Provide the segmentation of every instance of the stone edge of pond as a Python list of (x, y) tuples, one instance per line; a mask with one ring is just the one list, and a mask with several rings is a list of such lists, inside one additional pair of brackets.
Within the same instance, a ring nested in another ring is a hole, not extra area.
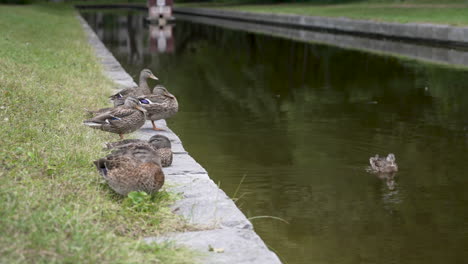
[(236, 11), (218, 9), (204, 8), (175, 7), (173, 11), (177, 13), (194, 15), (218, 18), (267, 24), (292, 27), (304, 28), (314, 30), (328, 30), (333, 33), (355, 34), (370, 37), (383, 37), (409, 41), (413, 41), (454, 46), (468, 47), (468, 27), (459, 27), (439, 24), (419, 23), (404, 23), (382, 22), (344, 18), (338, 18), (314, 16), (308, 16), (289, 14), (282, 14)]
[[(171, 242), (203, 252), (203, 263), (281, 263), (277, 255), (268, 249), (264, 242), (255, 232), (251, 223), (228, 196), (210, 179), (206, 170), (192, 158), (184, 148), (179, 137), (168, 128), (164, 120), (159, 120), (156, 125), (165, 130), (156, 132), (151, 129), (151, 124), (148, 120), (145, 125), (135, 133), (136, 138), (147, 139), (156, 134), (163, 134), (171, 140), (174, 157), (172, 166), (163, 169), (166, 177), (166, 184), (170, 191), (182, 194), (183, 198), (177, 201), (172, 207), (174, 212), (186, 218), (189, 223), (197, 227), (199, 231), (182, 232), (167, 234), (163, 236), (143, 238), (147, 242)], [(84, 19), (79, 14), (78, 17), (88, 37), (89, 42), (103, 66), (104, 74), (121, 87), (137, 86), (131, 76), (122, 68), (120, 64), (100, 40)], [(225, 252), (219, 253), (208, 250), (210, 248), (221, 249)]]

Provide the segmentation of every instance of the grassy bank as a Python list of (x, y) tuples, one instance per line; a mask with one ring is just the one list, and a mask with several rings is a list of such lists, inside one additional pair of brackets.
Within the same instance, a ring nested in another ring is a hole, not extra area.
[(84, 127), (81, 123), (84, 118), (83, 108), (96, 108), (107, 104), (106, 98), (114, 84), (102, 76), (100, 65), (87, 43), (86, 37), (76, 17), (76, 13), (69, 5), (34, 5), (30, 6), (0, 6), (0, 144), (2, 148), (0, 155), (0, 263), (193, 263), (193, 253), (170, 245), (147, 245), (138, 241), (141, 237), (184, 228), (184, 222), (172, 213), (167, 206), (175, 197), (164, 191), (151, 201), (145, 199), (142, 204), (135, 200), (117, 197), (103, 182), (93, 167), (92, 161), (106, 153), (101, 150), (104, 142), (117, 139), (117, 136)]
[(416, 22), (422, 23), (451, 24), (449, 25), (468, 26), (468, 1), (463, 0), (433, 1), (371, 1), (357, 1), (344, 4), (331, 4), (324, 2), (320, 2), (317, 4), (313, 2), (303, 3), (261, 4), (247, 4), (243, 1), (234, 0), (232, 1), (217, 1), (198, 4), (192, 3), (176, 5), (178, 6), (219, 8), (240, 11), (293, 14), (316, 16), (339, 17), (345, 17), (349, 18), (404, 23)]

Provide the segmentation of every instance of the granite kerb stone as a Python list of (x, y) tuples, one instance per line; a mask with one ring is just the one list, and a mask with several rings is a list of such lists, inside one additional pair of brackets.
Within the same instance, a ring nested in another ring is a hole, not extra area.
[[(199, 227), (203, 227), (203, 231), (174, 233), (156, 237), (149, 237), (144, 239), (149, 243), (154, 242), (170, 241), (203, 252), (202, 263), (281, 263), (276, 254), (269, 250), (261, 239), (255, 232), (251, 223), (228, 196), (210, 179), (206, 170), (192, 158), (184, 148), (179, 137), (168, 128), (165, 120), (159, 120), (156, 125), (165, 130), (156, 132), (151, 129), (151, 124), (148, 120), (143, 127), (134, 134), (136, 138), (146, 139), (158, 133), (166, 136), (171, 140), (173, 149), (175, 153), (172, 166), (163, 169), (166, 176), (166, 185), (170, 191), (182, 194), (182, 198), (171, 207), (175, 213), (183, 216), (189, 223)], [(119, 88), (137, 86), (131, 76), (122, 68), (120, 64), (107, 49), (82, 17), (77, 16), (89, 38), (89, 42), (94, 49), (103, 66), (104, 74), (119, 85)], [(209, 251), (209, 247), (223, 248), (223, 253)]]
[[(259, 248), (258, 244), (262, 244), (260, 238), (253, 233), (246, 229), (231, 229), (211, 230), (171, 234), (166, 237), (154, 238), (148, 238), (147, 241), (164, 242), (174, 240), (179, 241), (182, 245), (186, 245), (201, 250), (201, 251), (206, 250), (206, 246), (209, 245), (217, 250), (222, 250), (224, 253), (219, 253), (211, 252), (215, 257), (208, 259), (207, 264), (250, 263), (278, 263), (276, 256), (272, 254), (266, 255), (262, 254), (258, 254), (259, 249), (264, 251), (269, 250), (265, 247)], [(224, 239), (227, 237), (232, 238), (233, 239)], [(232, 262), (233, 259), (237, 260), (236, 262)]]
[(362, 34), (372, 36), (378, 36), (420, 41), (449, 44), (461, 46), (468, 46), (468, 27), (458, 27), (454, 26), (425, 23), (404, 23), (382, 22), (344, 18), (337, 18), (314, 16), (305, 16), (289, 14), (258, 13), (242, 11), (235, 11), (205, 8), (175, 7), (174, 13), (188, 14), (211, 17), (254, 22), (259, 23), (298, 27), (314, 29), (322, 29), (354, 34)]

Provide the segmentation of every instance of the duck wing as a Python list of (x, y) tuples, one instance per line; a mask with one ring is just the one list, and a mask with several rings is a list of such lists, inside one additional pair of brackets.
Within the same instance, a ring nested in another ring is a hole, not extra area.
[(89, 115), (89, 117), (93, 117), (99, 115), (103, 113), (105, 113), (113, 109), (113, 107), (109, 107), (107, 108), (103, 108), (96, 110), (91, 110), (85, 109), (85, 110)]
[(130, 162), (131, 162), (131, 157), (127, 155), (121, 155), (124, 153), (112, 153), (107, 156), (103, 158), (101, 158), (95, 161), (94, 162), (95, 165), (100, 174), (101, 174), (106, 180), (108, 176), (108, 172), (116, 169), (123, 168)]
[(117, 107), (110, 110), (85, 121), (83, 122), (88, 123), (93, 123), (100, 124), (111, 123), (116, 120), (121, 120), (135, 113), (135, 111), (139, 111), (138, 110), (127, 108), (121, 107)]
[(382, 169), (390, 165), (389, 164), (384, 158), (383, 158), (378, 159), (375, 163), (376, 167), (379, 167), (377, 168)]
[(129, 144), (127, 148), (122, 149), (118, 149), (117, 152), (121, 151), (134, 158), (144, 163), (154, 163), (158, 165), (160, 165), (160, 158), (153, 148), (146, 142), (145, 142), (141, 144)]
[(136, 93), (136, 87), (130, 87), (132, 88), (127, 88), (123, 89), (118, 92), (114, 94), (109, 97), (112, 100), (114, 100), (127, 97)]
[(146, 142), (146, 141), (138, 139), (126, 139), (124, 140), (123, 140), (115, 142), (110, 142), (106, 144), (106, 146), (108, 150), (116, 148), (120, 148), (130, 144), (133, 144), (141, 142)]
[(145, 95), (143, 96), (138, 96), (137, 98), (143, 106), (145, 106), (157, 104), (163, 104), (167, 102), (168, 98), (168, 97), (161, 95)]

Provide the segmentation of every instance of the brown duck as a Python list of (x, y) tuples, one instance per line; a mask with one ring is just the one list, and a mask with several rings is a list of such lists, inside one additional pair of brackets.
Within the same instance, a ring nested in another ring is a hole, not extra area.
[(137, 97), (138, 96), (151, 94), (151, 91), (148, 85), (147, 80), (150, 78), (155, 80), (159, 80), (158, 79), (149, 69), (143, 69), (140, 74), (139, 81), (139, 86), (137, 87), (126, 88), (109, 97), (114, 103), (114, 107), (122, 104), (126, 97), (131, 96)]
[(99, 129), (109, 132), (119, 134), (120, 138), (123, 139), (123, 134), (131, 133), (139, 128), (144, 125), (146, 119), (145, 114), (146, 110), (142, 108), (139, 102), (136, 98), (132, 97), (125, 98), (125, 104), (111, 109), (83, 122), (86, 125), (92, 128)]
[(156, 152), (150, 146), (135, 145), (130, 147), (114, 150), (112, 153), (105, 157), (94, 161), (97, 169), (102, 176), (113, 190), (118, 193), (125, 196), (130, 192), (135, 191), (143, 191), (149, 194), (155, 193), (163, 186), (165, 177), (161, 167), (160, 160)]
[(148, 141), (136, 139), (129, 139), (123, 140), (116, 142), (107, 143), (107, 149), (123, 149), (135, 146), (148, 146), (152, 148), (156, 152), (160, 158), (162, 167), (167, 167), (171, 165), (173, 158), (173, 154), (171, 148), (171, 142), (166, 136), (162, 135), (153, 135)]
[(166, 88), (161, 85), (155, 86), (151, 95), (139, 96), (138, 99), (142, 105), (147, 111), (147, 119), (151, 121), (153, 126), (153, 130), (163, 130), (156, 127), (155, 120), (166, 119), (175, 115), (178, 111), (178, 102), (175, 96), (168, 92)]
[(370, 166), (370, 171), (376, 173), (393, 173), (398, 171), (398, 167), (395, 161), (395, 155), (391, 153), (386, 157), (379, 157), (379, 155), (375, 155), (375, 156), (370, 158), (369, 160), (371, 167)]

